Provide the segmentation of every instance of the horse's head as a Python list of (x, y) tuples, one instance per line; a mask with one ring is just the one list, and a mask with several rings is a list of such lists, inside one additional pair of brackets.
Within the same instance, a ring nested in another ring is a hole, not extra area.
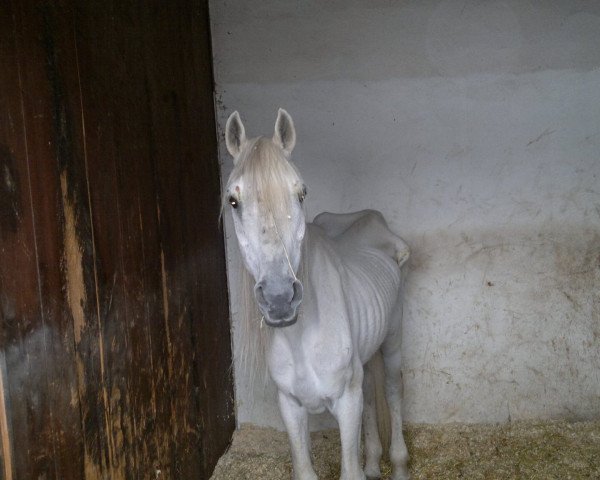
[(297, 276), (301, 258), (301, 249), (305, 231), (305, 216), (302, 204), (306, 193), (305, 187), (299, 173), (289, 160), (295, 144), (296, 135), (292, 118), (285, 110), (280, 108), (275, 126), (275, 133), (271, 139), (263, 137), (247, 139), (238, 112), (234, 112), (227, 121), (225, 138), (227, 147), (234, 160), (234, 168), (227, 183), (224, 199), (231, 207), (235, 230), (242, 256), (246, 267), (255, 280), (254, 296), (267, 324), (276, 327), (292, 325), (297, 319), (298, 308), (302, 300), (303, 287)]

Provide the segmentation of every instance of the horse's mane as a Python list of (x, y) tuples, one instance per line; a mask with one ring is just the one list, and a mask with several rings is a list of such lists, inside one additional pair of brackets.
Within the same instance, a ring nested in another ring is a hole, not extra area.
[(235, 329), (236, 338), (234, 354), (238, 361), (238, 368), (242, 369), (250, 385), (259, 382), (266, 386), (270, 378), (266, 360), (266, 355), (272, 331), (270, 327), (265, 324), (254, 297), (254, 279), (247, 270), (240, 259), (239, 266), (240, 270), (239, 274), (240, 310), (238, 314), (238, 322)]
[[(292, 198), (290, 191), (302, 192), (303, 181), (295, 166), (286, 157), (285, 152), (268, 138), (260, 137), (248, 141), (248, 145), (241, 152), (227, 182), (223, 202), (224, 206), (235, 188), (235, 183), (242, 179), (245, 187), (240, 200), (242, 207), (245, 201), (258, 202), (265, 211), (270, 212), (278, 233), (283, 241), (289, 233), (288, 224)], [(234, 328), (237, 340), (234, 344), (236, 357), (240, 366), (246, 371), (248, 380), (252, 385), (256, 380), (265, 384), (269, 381), (266, 360), (266, 353), (272, 331), (264, 322), (254, 299), (254, 280), (243, 265), (240, 258), (239, 293), (239, 303), (241, 310), (238, 315), (239, 320)], [(306, 270), (305, 265), (301, 265), (297, 276), (302, 280)]]

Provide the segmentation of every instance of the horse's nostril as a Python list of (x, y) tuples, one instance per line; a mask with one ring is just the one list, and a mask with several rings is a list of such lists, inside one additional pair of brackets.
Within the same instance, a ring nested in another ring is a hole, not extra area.
[(264, 290), (263, 292), (264, 282), (260, 282), (255, 285), (254, 291), (255, 297), (259, 305), (264, 305), (267, 303), (264, 297)]
[(268, 283), (264, 280), (257, 283), (254, 288), (254, 292), (255, 298), (261, 311), (265, 317), (273, 321), (288, 321), (296, 316), (298, 307), (302, 301), (303, 295), (303, 286), (298, 280), (289, 281), (281, 280)]
[(303, 297), (303, 287), (301, 282), (297, 280), (296, 279), (293, 283), (293, 297), (291, 303), (292, 308), (296, 308), (302, 301)]

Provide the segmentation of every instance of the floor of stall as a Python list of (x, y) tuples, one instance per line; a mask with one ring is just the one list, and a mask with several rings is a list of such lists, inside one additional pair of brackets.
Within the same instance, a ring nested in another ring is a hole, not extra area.
[[(407, 425), (405, 431), (405, 437), (411, 459), (409, 465), (412, 479), (529, 479), (600, 479), (600, 420), (592, 422), (516, 422), (498, 425)], [(286, 434), (272, 429), (245, 425), (235, 433), (231, 447), (220, 460), (215, 470), (212, 480), (248, 479), (279, 480), (291, 478), (291, 462)], [(339, 438), (337, 431), (312, 433), (313, 460), (319, 479), (332, 480), (339, 478), (339, 461), (340, 457)], [(382, 469), (384, 479), (389, 478), (390, 468), (384, 462)]]

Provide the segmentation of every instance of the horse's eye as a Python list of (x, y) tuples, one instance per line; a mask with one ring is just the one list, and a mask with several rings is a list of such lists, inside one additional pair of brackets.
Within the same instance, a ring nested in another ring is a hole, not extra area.
[(238, 207), (239, 203), (235, 197), (231, 196), (230, 196), (228, 200), (228, 201), (230, 204), (234, 209)]
[(303, 203), (307, 194), (306, 186), (303, 186), (302, 190), (298, 195), (298, 196), (300, 203)]

